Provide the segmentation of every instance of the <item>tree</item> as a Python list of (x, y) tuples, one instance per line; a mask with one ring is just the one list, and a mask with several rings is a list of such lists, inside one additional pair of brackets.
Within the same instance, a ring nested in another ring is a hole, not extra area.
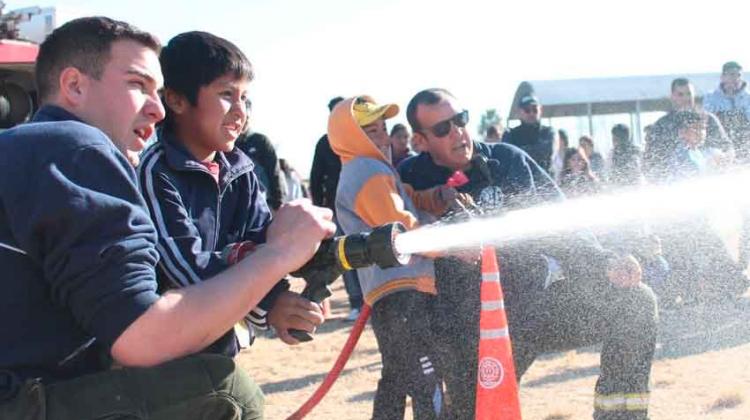
[(482, 114), (479, 125), (478, 129), (478, 133), (482, 136), (486, 133), (486, 131), (490, 126), (502, 124), (502, 120), (496, 108), (492, 108), (487, 110)]

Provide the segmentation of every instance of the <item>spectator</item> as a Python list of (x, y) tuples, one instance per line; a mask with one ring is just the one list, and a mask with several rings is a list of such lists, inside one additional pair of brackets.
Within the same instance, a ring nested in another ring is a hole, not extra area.
[(576, 197), (595, 194), (599, 191), (600, 187), (598, 178), (592, 172), (590, 168), (589, 161), (587, 160), (583, 151), (577, 148), (568, 148), (565, 152), (562, 172), (559, 185), (567, 197)]
[(704, 98), (703, 105), (706, 111), (716, 114), (732, 142), (737, 162), (746, 163), (750, 160), (750, 94), (747, 89), (747, 84), (742, 78), (742, 68), (737, 62), (729, 61), (722, 66), (721, 82), (719, 88)]
[(484, 142), (491, 143), (498, 143), (502, 141), (502, 138), (506, 131), (501, 122), (487, 127), (484, 138)]
[[(676, 117), (679, 112), (690, 110), (698, 111), (695, 101), (695, 90), (693, 85), (687, 78), (677, 78), (672, 81), (670, 98), (672, 106), (672, 110), (655, 122), (647, 132), (646, 139), (646, 145), (643, 157), (643, 169), (646, 179), (651, 182), (662, 182), (661, 178), (669, 173), (669, 161), (680, 144), (676, 128)], [(733, 155), (733, 145), (717, 117), (711, 113), (703, 111), (707, 121), (707, 135), (704, 147), (721, 152), (722, 161), (730, 161)]]
[(551, 127), (543, 125), (541, 123), (543, 109), (537, 97), (532, 95), (528, 95), (521, 98), (518, 103), (520, 115), (521, 124), (507, 132), (502, 141), (518, 147), (526, 152), (549, 174), (551, 170), (551, 162), (555, 140), (555, 130)]
[(280, 168), (285, 177), (287, 190), (286, 195), (286, 200), (289, 201), (295, 200), (301, 198), (308, 198), (308, 192), (306, 187), (303, 182), (301, 177), (297, 171), (290, 165), (286, 159), (280, 157), (279, 162)]
[(279, 163), (275, 149), (268, 137), (263, 134), (252, 131), (251, 119), (249, 118), (252, 108), (252, 104), (249, 98), (246, 102), (248, 117), (243, 133), (236, 142), (236, 147), (244, 152), (253, 161), (254, 165), (253, 171), (263, 187), (265, 191), (267, 204), (272, 210), (276, 211), (285, 200), (284, 194), (286, 190), (285, 180), (280, 170)]
[(405, 125), (398, 123), (393, 126), (390, 133), (392, 160), (393, 167), (397, 167), (404, 160), (412, 156), (416, 155), (411, 149), (411, 134), (409, 130)]
[(0, 177), (0, 265), (6, 271), (0, 284), (0, 329), (3, 335), (0, 357), (2, 398), (0, 418), (31, 418), (72, 419), (117, 417), (130, 418), (262, 418), (263, 398), (260, 388), (229, 357), (195, 354), (219, 338), (256, 305), (284, 274), (304, 264), (313, 254), (320, 240), (334, 231), (329, 211), (302, 204), (281, 209), (268, 231), (266, 244), (234, 267), (206, 281), (160, 295), (156, 294), (157, 233), (138, 187), (133, 165), (164, 112), (158, 93), (163, 82), (158, 57), (159, 43), (153, 36), (124, 23), (99, 16), (72, 20), (53, 31), (40, 46), (35, 69), (40, 107), (32, 122), (0, 133), (0, 164), (6, 176)]
[(617, 124), (611, 129), (613, 145), (612, 160), (609, 182), (614, 186), (623, 187), (640, 185), (642, 183), (641, 162), (641, 150), (633, 143), (629, 127), (623, 124)]
[(565, 155), (569, 147), (569, 137), (566, 130), (562, 129), (558, 129), (557, 135), (552, 160), (552, 176), (558, 184), (561, 180), (564, 163)]
[[(316, 146), (310, 176), (310, 191), (314, 205), (328, 208), (335, 212), (335, 205), (336, 193), (342, 165), (339, 156), (333, 152), (327, 134), (324, 134), (319, 140)], [(345, 320), (349, 322), (355, 321), (359, 316), (363, 300), (362, 290), (355, 270), (343, 273), (344, 282), (349, 301), (350, 311)], [(342, 101), (343, 97), (333, 97), (327, 105), (330, 113), (338, 102)]]
[(604, 159), (600, 153), (595, 150), (594, 141), (589, 135), (584, 135), (579, 138), (579, 147), (589, 162), (591, 171), (600, 181), (604, 180), (605, 170)]

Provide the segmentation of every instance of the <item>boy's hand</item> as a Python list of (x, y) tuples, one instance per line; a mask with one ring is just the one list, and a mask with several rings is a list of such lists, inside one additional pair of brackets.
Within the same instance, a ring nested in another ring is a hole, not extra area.
[(302, 297), (297, 293), (287, 291), (280, 294), (274, 304), (267, 317), (269, 323), (277, 333), (279, 338), (285, 343), (289, 345), (295, 345), (300, 343), (288, 333), (290, 329), (302, 330), (311, 334), (314, 333), (316, 328), (324, 322), (324, 317), (320, 306)]
[(290, 272), (300, 267), (310, 259), (319, 246), (320, 241), (335, 234), (336, 227), (332, 220), (333, 214), (330, 209), (314, 206), (308, 199), (299, 199), (283, 205), (279, 208), (273, 221), (270, 225), (267, 232), (267, 246), (273, 248), (289, 267)]
[(609, 280), (615, 287), (622, 288), (634, 287), (641, 282), (642, 272), (641, 266), (635, 258), (631, 255), (627, 255), (610, 260), (607, 270), (607, 275)]

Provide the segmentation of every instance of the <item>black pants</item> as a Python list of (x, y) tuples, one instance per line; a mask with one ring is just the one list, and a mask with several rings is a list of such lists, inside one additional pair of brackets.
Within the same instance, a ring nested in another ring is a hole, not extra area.
[[(516, 371), (519, 380), (537, 357), (544, 353), (569, 350), (577, 347), (602, 343), (601, 372), (596, 387), (594, 418), (598, 420), (646, 419), (651, 365), (655, 349), (657, 329), (657, 313), (655, 295), (646, 285), (628, 289), (617, 289), (608, 285), (595, 288), (581, 288), (574, 278), (552, 283), (548, 289), (535, 291), (505, 300)], [(441, 341), (440, 360), (446, 384), (446, 399), (451, 402), (447, 409), (455, 419), (470, 419), (474, 417), (479, 321), (479, 287), (481, 278), (476, 267), (462, 267), (454, 259), (437, 259), (436, 264), (436, 276), (438, 283), (438, 298), (433, 325), (438, 328), (437, 335)]]
[(382, 359), (382, 370), (375, 397), (373, 412), (373, 419), (404, 419), (405, 399), (408, 394), (412, 398), (413, 418), (417, 420), (438, 418), (442, 410), (443, 400), (441, 380), (438, 369), (434, 364), (434, 352), (435, 344), (429, 322), (434, 296), (415, 291), (402, 291), (383, 297), (375, 303), (372, 310), (371, 321)]
[(138, 419), (162, 420), (181, 419), (254, 420), (262, 419), (264, 399), (260, 388), (229, 358), (216, 355), (198, 355), (172, 361), (152, 368), (127, 368), (111, 370), (49, 385), (34, 381), (23, 384), (14, 398), (0, 403), (0, 419), (51, 420)]

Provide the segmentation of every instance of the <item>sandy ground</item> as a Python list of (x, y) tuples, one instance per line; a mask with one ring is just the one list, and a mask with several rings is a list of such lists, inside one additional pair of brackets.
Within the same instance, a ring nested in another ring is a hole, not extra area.
[[(750, 420), (750, 295), (735, 304), (695, 306), (661, 314), (657, 359), (652, 370), (652, 396), (650, 413), (653, 420), (670, 419), (707, 419)], [(261, 385), (266, 395), (268, 420), (283, 419), (295, 411), (315, 390), (333, 365), (353, 325), (342, 321), (347, 312), (345, 294), (339, 281), (332, 302), (333, 317), (321, 329), (312, 343), (291, 347), (274, 338), (260, 337), (254, 346), (240, 355), (240, 363)], [(591, 418), (594, 386), (598, 373), (598, 349), (592, 347), (564, 353), (549, 354), (536, 361), (524, 377), (521, 386), (521, 398), (524, 420), (558, 420)], [(380, 369), (380, 360), (372, 330), (368, 325), (340, 378), (307, 419), (367, 419), (370, 415), (372, 401)]]

